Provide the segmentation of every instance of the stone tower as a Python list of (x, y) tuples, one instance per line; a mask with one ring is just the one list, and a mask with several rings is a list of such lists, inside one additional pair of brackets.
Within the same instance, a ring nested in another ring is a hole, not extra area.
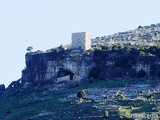
[(72, 49), (81, 49), (85, 51), (90, 49), (91, 47), (91, 42), (90, 33), (86, 32), (81, 32), (77, 33), (72, 33)]

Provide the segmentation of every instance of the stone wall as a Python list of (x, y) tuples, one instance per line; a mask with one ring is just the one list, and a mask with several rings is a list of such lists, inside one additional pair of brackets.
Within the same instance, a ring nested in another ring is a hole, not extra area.
[(89, 50), (91, 47), (91, 41), (90, 34), (86, 32), (82, 32), (80, 33), (72, 33), (72, 49), (78, 49)]
[(70, 75), (68, 75), (63, 77), (57, 78), (57, 81), (55, 82), (67, 81), (71, 80), (70, 79)]

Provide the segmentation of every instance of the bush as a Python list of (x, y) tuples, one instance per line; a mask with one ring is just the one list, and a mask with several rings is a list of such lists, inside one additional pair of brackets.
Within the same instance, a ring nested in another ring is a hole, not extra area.
[(122, 94), (118, 94), (119, 100), (125, 100), (126, 99), (124, 95)]
[(86, 96), (86, 94), (84, 90), (82, 90), (77, 93), (77, 97), (81, 98), (85, 98)]
[(147, 100), (155, 98), (155, 94), (151, 93), (146, 95), (145, 96)]
[(119, 49), (118, 45), (113, 45), (112, 48), (112, 50), (119, 50)]
[(127, 107), (120, 106), (119, 109), (118, 114), (119, 112), (119, 114), (122, 118), (120, 119), (129, 120), (127, 119), (131, 120), (129, 119), (131, 116), (131, 110)]
[(107, 118), (108, 116), (108, 111), (105, 111), (104, 113), (104, 117)]

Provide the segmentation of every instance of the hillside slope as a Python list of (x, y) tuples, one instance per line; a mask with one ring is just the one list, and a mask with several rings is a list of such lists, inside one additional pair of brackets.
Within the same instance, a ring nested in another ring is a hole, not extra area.
[[(92, 41), (94, 43), (102, 44), (101, 49), (94, 48), (88, 51), (66, 49), (62, 46), (44, 52), (40, 51), (34, 52), (28, 52), (26, 55), (26, 67), (22, 72), (22, 78), (16, 81), (14, 81), (5, 89), (5, 85), (0, 85), (0, 120), (91, 120), (105, 120), (104, 113), (109, 115), (107, 119), (111, 120), (115, 120), (127, 118), (132, 120), (132, 118), (141, 115), (145, 120), (147, 115), (154, 114), (155, 116), (159, 115), (158, 111), (160, 111), (160, 69), (160, 47), (156, 46), (150, 46), (152, 47), (138, 45), (140, 47), (122, 46), (113, 46), (109, 48), (104, 45), (115, 45), (115, 43), (121, 44), (125, 44), (133, 41), (135, 45), (137, 42), (149, 44), (158, 44), (160, 37), (160, 24), (155, 25), (147, 26), (143, 27), (139, 26), (138, 29), (131, 31), (122, 33), (118, 33), (107, 37), (98, 37)], [(86, 97), (82, 99), (77, 97), (77, 93), (82, 90), (86, 91)]]
[(99, 43), (100, 44), (109, 44), (122, 43), (139, 44), (146, 43), (144, 44), (155, 45), (156, 43), (160, 43), (160, 23), (156, 24), (153, 24), (149, 26), (139, 26), (137, 29), (124, 32), (115, 33), (115, 34), (107, 36), (97, 37), (94, 39), (92, 39), (93, 44)]
[[(154, 86), (151, 86), (147, 83), (158, 82), (160, 80), (144, 81), (139, 82), (137, 80), (121, 79), (115, 79), (113, 80), (101, 81), (93, 83), (87, 83), (80, 86), (71, 88), (72, 87), (67, 87), (63, 84), (48, 84), (50, 83), (42, 84), (31, 84), (25, 87), (13, 88), (7, 89), (4, 94), (0, 96), (0, 120), (91, 120), (104, 120), (104, 112), (108, 111), (109, 115), (108, 119), (111, 120), (116, 119), (118, 120), (120, 116), (125, 117), (125, 111), (127, 115), (136, 114), (140, 114), (145, 116), (145, 114), (157, 114), (158, 110), (160, 110), (159, 106), (159, 102), (155, 101), (160, 99), (160, 90), (158, 85)], [(76, 97), (77, 92), (83, 89), (86, 93), (86, 99), (83, 101)], [(146, 100), (145, 95), (153, 93), (156, 95), (155, 98), (152, 98), (153, 101)], [(116, 94), (121, 94), (120, 96)], [(135, 84), (138, 82), (139, 84)]]

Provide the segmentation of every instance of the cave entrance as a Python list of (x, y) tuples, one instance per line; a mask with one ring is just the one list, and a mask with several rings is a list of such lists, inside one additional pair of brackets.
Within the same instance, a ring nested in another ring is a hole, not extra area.
[(146, 74), (145, 70), (142, 69), (137, 73), (137, 77), (140, 78), (145, 78), (147, 76), (147, 72)]
[(69, 70), (67, 70), (62, 68), (58, 71), (57, 76), (57, 78), (63, 78), (65, 81), (65, 79), (68, 80), (74, 80), (74, 74)]

